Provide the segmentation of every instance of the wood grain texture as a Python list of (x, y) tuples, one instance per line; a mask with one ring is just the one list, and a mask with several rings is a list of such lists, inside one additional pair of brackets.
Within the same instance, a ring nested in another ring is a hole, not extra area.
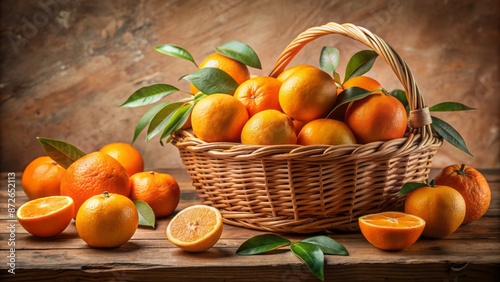
[[(180, 77), (195, 70), (193, 64), (157, 53), (152, 48), (160, 44), (171, 43), (186, 47), (199, 62), (217, 46), (231, 40), (243, 40), (255, 49), (264, 65), (262, 70), (251, 69), (253, 74), (266, 75), (271, 69), (275, 60), (287, 44), (299, 33), (310, 27), (333, 21), (338, 23), (351, 22), (369, 29), (391, 44), (408, 63), (429, 106), (446, 101), (460, 102), (478, 109), (472, 112), (437, 114), (459, 130), (475, 157), (471, 157), (448, 144), (441, 148), (432, 165), (438, 167), (454, 163), (466, 163), (478, 168), (500, 168), (499, 107), (498, 90), (500, 80), (498, 68), (500, 40), (498, 25), (499, 1), (408, 1), (392, 0), (370, 1), (276, 1), (268, 0), (246, 1), (189, 0), (149, 1), (72, 1), (54, 0), (24, 1), (6, 0), (1, 2), (0, 133), (0, 171), (22, 171), (31, 160), (44, 153), (34, 138), (40, 136), (66, 140), (89, 152), (113, 141), (131, 142), (134, 126), (147, 108), (117, 108), (136, 89), (154, 83), (170, 83), (184, 89), (189, 86)], [(299, 53), (292, 64), (305, 63), (317, 65), (321, 48), (326, 45), (338, 47), (342, 53), (341, 66), (345, 66), (349, 56), (364, 47), (346, 38), (327, 36), (311, 43)], [(142, 134), (136, 145), (144, 156), (147, 167), (181, 168), (182, 164), (176, 148), (170, 145), (160, 146), (156, 139), (146, 143)], [(378, 60), (370, 74), (388, 89), (400, 88), (396, 78), (382, 61)], [(172, 99), (183, 97), (179, 92)]]
[[(238, 227), (225, 224), (221, 238), (214, 247), (205, 252), (196, 254), (184, 252), (166, 240), (165, 231), (171, 216), (158, 220), (156, 229), (140, 227), (129, 242), (118, 248), (110, 249), (98, 249), (89, 247), (78, 235), (73, 221), (62, 234), (52, 238), (38, 238), (30, 235), (17, 223), (15, 232), (16, 276), (7, 273), (8, 265), (4, 263), (0, 264), (0, 281), (9, 281), (13, 278), (17, 281), (259, 281), (317, 281), (301, 261), (285, 248), (262, 255), (250, 256), (237, 256), (234, 251), (247, 239), (263, 232)], [(500, 255), (497, 251), (500, 246), (500, 225), (499, 208), (500, 182), (498, 170), (484, 172), (492, 190), (493, 200), (486, 216), (475, 222), (462, 226), (447, 239), (420, 239), (413, 245), (401, 251), (395, 252), (382, 251), (369, 244), (359, 232), (327, 234), (346, 247), (350, 256), (325, 256), (325, 281), (496, 281), (500, 273)], [(181, 201), (176, 211), (200, 202), (185, 171), (180, 169), (160, 170), (172, 175), (178, 180), (181, 191)], [(6, 243), (10, 236), (8, 211), (6, 205), (0, 205), (0, 248), (3, 255), (10, 251)], [(19, 172), (16, 176), (16, 201), (18, 206), (28, 200), (21, 188)], [(293, 241), (298, 241), (310, 235), (282, 234)], [(7, 199), (7, 190), (0, 190), (0, 198)], [(7, 183), (7, 174), (1, 173), (0, 178), (3, 183)], [(433, 170), (432, 175), (436, 174), (438, 170)]]

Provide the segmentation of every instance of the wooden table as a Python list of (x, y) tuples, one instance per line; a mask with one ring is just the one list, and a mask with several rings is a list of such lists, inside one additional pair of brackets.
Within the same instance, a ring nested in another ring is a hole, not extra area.
[[(175, 247), (166, 239), (165, 230), (170, 217), (157, 221), (156, 229), (140, 227), (130, 241), (121, 247), (113, 249), (97, 249), (89, 247), (78, 236), (73, 221), (62, 234), (50, 239), (37, 238), (26, 232), (10, 215), (7, 201), (15, 200), (17, 208), (28, 200), (21, 187), (21, 173), (15, 173), (16, 195), (8, 195), (9, 173), (1, 173), (3, 188), (0, 193), (3, 204), (0, 208), (1, 262), (0, 281), (148, 281), (318, 281), (301, 261), (286, 249), (275, 251), (265, 255), (239, 256), (234, 253), (243, 241), (262, 232), (224, 224), (223, 236), (213, 248), (203, 253), (194, 254), (185, 252)], [(325, 267), (325, 281), (482, 281), (495, 281), (500, 275), (500, 170), (483, 170), (492, 190), (492, 201), (488, 213), (478, 221), (461, 227), (451, 236), (445, 239), (421, 239), (408, 248), (398, 252), (388, 252), (377, 249), (371, 245), (358, 233), (330, 235), (347, 248), (350, 256), (326, 256)], [(187, 174), (182, 170), (161, 170), (175, 176), (182, 189), (182, 198), (177, 210), (199, 202)], [(293, 241), (310, 236), (284, 235)], [(14, 265), (16, 274), (8, 273)]]

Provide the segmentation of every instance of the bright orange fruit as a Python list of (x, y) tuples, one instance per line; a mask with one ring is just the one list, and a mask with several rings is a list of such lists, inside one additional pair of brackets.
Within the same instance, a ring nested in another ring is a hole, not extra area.
[(354, 135), (349, 127), (344, 123), (340, 121), (332, 119), (328, 119), (317, 119), (310, 122), (304, 125), (298, 135), (297, 143), (301, 145), (333, 145), (352, 144), (356, 144), (356, 140)]
[(118, 161), (126, 170), (129, 176), (131, 176), (136, 173), (144, 171), (144, 161), (142, 156), (138, 150), (130, 144), (119, 142), (114, 142), (116, 143), (111, 143), (104, 146), (98, 151), (105, 153), (109, 155)]
[(168, 240), (178, 247), (186, 251), (193, 252), (202, 252), (207, 250), (214, 246), (220, 238), (223, 230), (222, 216), (219, 210), (213, 207), (202, 205), (194, 205), (184, 209), (174, 216), (167, 226), (166, 233)]
[(56, 162), (47, 156), (41, 156), (29, 163), (25, 169), (22, 176), (22, 186), (24, 191), (30, 200), (50, 196), (60, 195), (60, 185), (62, 177), (65, 171), (65, 169)]
[(381, 213), (365, 215), (358, 219), (360, 229), (365, 238), (373, 245), (383, 250), (394, 251), (403, 249), (415, 243), (423, 232), (426, 222), (420, 217), (399, 212), (383, 212)]
[(297, 138), (295, 131), (295, 127), (291, 119), (285, 114), (276, 110), (264, 110), (253, 115), (244, 126), (241, 132), (241, 143), (249, 145), (267, 145), (290, 144), (296, 144)]
[(276, 79), (277, 78), (262, 76), (257, 76), (242, 83), (235, 91), (234, 96), (236, 98), (244, 104), (248, 111), (250, 117), (258, 112), (269, 109), (274, 109), (280, 111), (282, 110), (279, 101), (279, 90), (281, 86), (281, 82)]
[(71, 221), (73, 217), (74, 209), (74, 202), (70, 197), (64, 196), (48, 196), (29, 201), (21, 206), (16, 212), (17, 218), (22, 227), (35, 236), (44, 237), (49, 237), (57, 235), (64, 231)]

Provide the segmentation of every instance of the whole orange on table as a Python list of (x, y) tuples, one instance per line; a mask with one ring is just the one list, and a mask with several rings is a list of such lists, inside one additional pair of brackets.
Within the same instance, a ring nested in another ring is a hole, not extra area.
[[(198, 69), (206, 68), (209, 67), (221, 69), (234, 79), (239, 85), (250, 78), (250, 74), (248, 68), (245, 64), (223, 55), (219, 53), (213, 53), (209, 55), (199, 64)], [(200, 91), (191, 83), (191, 93), (195, 94)]]
[(81, 205), (89, 198), (95, 195), (101, 194), (105, 191), (112, 193), (120, 194), (128, 197), (130, 193), (129, 175), (123, 166), (116, 160), (107, 154), (100, 152), (94, 152), (86, 155), (73, 162), (67, 169), (61, 181), (61, 195), (69, 196), (75, 201), (75, 210), (74, 215), (75, 217)]
[(485, 214), (489, 207), (491, 200), (491, 191), (488, 183), (482, 173), (475, 169), (464, 164), (455, 164), (447, 166), (441, 170), (434, 180), (437, 185), (443, 185), (451, 187), (458, 191), (464, 198), (466, 206), (466, 214), (463, 223), (466, 224), (477, 220)]
[(381, 212), (383, 213), (370, 214), (362, 216), (358, 219), (360, 229), (364, 237), (373, 245), (383, 250), (394, 251), (401, 250), (411, 245), (416, 242), (422, 233), (427, 223), (420, 217), (399, 212)]
[(23, 228), (33, 235), (41, 237), (49, 237), (57, 235), (64, 231), (71, 221), (74, 213), (74, 202), (71, 197), (63, 196), (50, 196), (35, 199), (27, 202), (20, 207), (19, 208), (16, 213), (17, 219)]
[(466, 212), (466, 203), (460, 193), (451, 187), (436, 185), (435, 187), (429, 186), (420, 187), (408, 193), (406, 197), (404, 210), (407, 213), (415, 215), (425, 220), (426, 224), (425, 228), (423, 232), (423, 236), (431, 238), (444, 238), (449, 236), (457, 230), (464, 220)]
[(138, 226), (139, 218), (138, 212), (133, 202), (129, 198), (122, 195), (105, 192), (104, 193), (92, 196), (83, 203), (78, 211), (75, 221), (77, 231), (79, 236), (89, 245), (95, 247), (109, 248), (121, 246), (128, 241), (134, 234)]
[(212, 94), (203, 98), (197, 102), (192, 111), (191, 116), (192, 129), (196, 136), (200, 139), (207, 142), (239, 142), (242, 128), (248, 120), (249, 116), (246, 107), (237, 99), (234, 96), (226, 94)]
[(164, 217), (170, 215), (175, 210), (179, 203), (180, 199), (180, 189), (176, 180), (169, 174), (150, 171), (148, 172), (143, 172), (137, 173), (130, 177), (131, 188), (130, 199), (133, 200), (141, 200), (147, 203), (152, 209), (156, 218)]
[(118, 161), (126, 170), (129, 176), (131, 176), (136, 173), (144, 171), (144, 161), (142, 156), (136, 148), (129, 144), (121, 142), (115, 142), (106, 145), (98, 151), (105, 153), (109, 155)]
[(47, 156), (42, 156), (35, 159), (27, 165), (22, 175), (22, 186), (24, 191), (30, 200), (50, 196), (60, 195), (60, 185), (63, 175), (66, 170), (56, 162)]

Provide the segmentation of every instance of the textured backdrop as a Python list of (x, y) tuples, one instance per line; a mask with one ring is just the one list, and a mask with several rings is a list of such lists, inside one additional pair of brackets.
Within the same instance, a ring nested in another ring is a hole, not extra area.
[[(169, 83), (188, 90), (186, 81), (179, 81), (179, 77), (194, 71), (194, 66), (188, 62), (160, 54), (153, 50), (154, 46), (167, 43), (177, 44), (189, 50), (199, 62), (217, 46), (232, 40), (244, 41), (255, 49), (264, 65), (262, 70), (251, 69), (253, 74), (268, 74), (281, 51), (299, 33), (310, 27), (332, 22), (350, 22), (367, 28), (391, 44), (410, 66), (428, 105), (446, 101), (460, 102), (475, 107), (475, 111), (438, 115), (461, 132), (474, 158), (447, 144), (441, 148), (433, 163), (435, 167), (464, 162), (478, 168), (499, 168), (499, 78), (500, 23), (499, 2), (495, 0), (420, 1), (278, 1), (274, 0), (240, 1), (191, 0), (165, 1), (89, 1), (49, 0), (29, 1), (1, 0), (1, 75), (0, 79), (1, 135), (1, 171), (22, 171), (27, 163), (44, 153), (34, 137), (41, 136), (66, 140), (89, 152), (115, 141), (131, 142), (135, 124), (147, 108), (117, 108), (135, 89), (154, 83)], [(350, 39), (332, 35), (314, 41), (299, 53), (291, 64), (306, 63), (317, 65), (321, 48), (326, 45), (335, 46), (342, 52), (341, 71), (349, 56), (365, 47)], [(183, 166), (175, 147), (169, 144), (162, 147), (156, 138), (146, 143), (143, 134), (135, 144), (144, 156), (147, 168), (177, 168)], [(382, 60), (378, 60), (370, 74), (388, 89), (402, 88), (395, 76)]]

